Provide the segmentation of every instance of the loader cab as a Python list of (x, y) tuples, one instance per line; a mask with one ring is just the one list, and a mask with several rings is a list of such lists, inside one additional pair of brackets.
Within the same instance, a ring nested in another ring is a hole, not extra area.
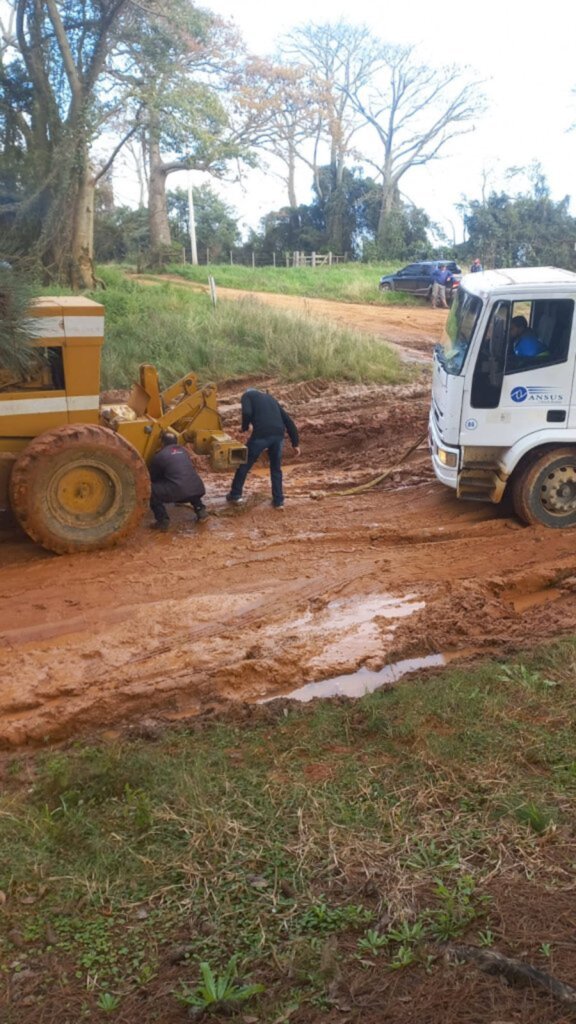
[(0, 367), (0, 451), (20, 450), (31, 439), (48, 429), (74, 422), (99, 422), (100, 362), (104, 325), (104, 311), (101, 305), (83, 297), (44, 297), (36, 300), (30, 311), (31, 334), (34, 338), (33, 346), (38, 355), (24, 376), (19, 378)]

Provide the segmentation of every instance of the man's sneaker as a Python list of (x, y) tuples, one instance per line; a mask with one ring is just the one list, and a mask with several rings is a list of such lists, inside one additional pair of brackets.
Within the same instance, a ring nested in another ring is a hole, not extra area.
[(164, 520), (156, 521), (150, 524), (150, 528), (156, 530), (160, 532), (167, 532), (169, 528), (169, 519)]
[(284, 511), (284, 502), (280, 503), (274, 503), (273, 501), (273, 508), (278, 511)]
[(206, 507), (202, 506), (195, 509), (196, 517), (198, 522), (206, 521), (209, 517), (209, 513)]
[(228, 503), (235, 504), (240, 504), (243, 502), (243, 498), (241, 496), (239, 497), (233, 495), (229, 493), (229, 494), (226, 495), (226, 500)]

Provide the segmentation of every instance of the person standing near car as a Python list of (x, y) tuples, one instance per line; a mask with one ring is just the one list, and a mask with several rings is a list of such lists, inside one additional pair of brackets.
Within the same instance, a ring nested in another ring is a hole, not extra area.
[(252, 427), (250, 436), (247, 441), (248, 457), (246, 464), (239, 466), (233, 479), (230, 491), (227, 496), (227, 501), (233, 504), (239, 504), (242, 500), (242, 492), (246, 477), (259, 457), (264, 451), (268, 451), (269, 458), (272, 495), (272, 503), (275, 509), (284, 509), (283, 479), (281, 467), (284, 436), (287, 431), (296, 455), (300, 456), (299, 437), (297, 428), (293, 420), (273, 396), (254, 388), (249, 388), (243, 394), (241, 400), (242, 420), (241, 429), (244, 434)]
[(448, 305), (446, 297), (446, 289), (451, 281), (451, 275), (447, 268), (445, 263), (440, 263), (437, 268), (433, 271), (432, 276), (433, 283), (432, 290), (432, 304), (433, 308), (439, 307), (448, 309)]
[(470, 268), (470, 272), (473, 273), (483, 272), (483, 267), (481, 263), (479, 258), (475, 258), (472, 263)]

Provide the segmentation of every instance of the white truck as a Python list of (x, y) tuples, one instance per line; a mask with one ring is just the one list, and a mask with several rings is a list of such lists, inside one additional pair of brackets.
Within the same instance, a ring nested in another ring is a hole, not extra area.
[(576, 394), (575, 379), (576, 339), (576, 273), (549, 267), (503, 269), (464, 276), (447, 320), (443, 341), (435, 348), (429, 434), (433, 466), (438, 480), (457, 491), (458, 498), (499, 502), (510, 487), (515, 512), (524, 522), (558, 528), (576, 525)]

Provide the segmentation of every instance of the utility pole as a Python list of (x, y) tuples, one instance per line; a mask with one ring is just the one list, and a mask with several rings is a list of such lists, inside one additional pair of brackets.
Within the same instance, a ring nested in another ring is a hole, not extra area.
[(191, 174), (189, 174), (188, 183), (188, 198), (189, 220), (189, 228), (191, 247), (191, 262), (194, 266), (198, 264), (195, 217), (194, 208), (192, 184)]

